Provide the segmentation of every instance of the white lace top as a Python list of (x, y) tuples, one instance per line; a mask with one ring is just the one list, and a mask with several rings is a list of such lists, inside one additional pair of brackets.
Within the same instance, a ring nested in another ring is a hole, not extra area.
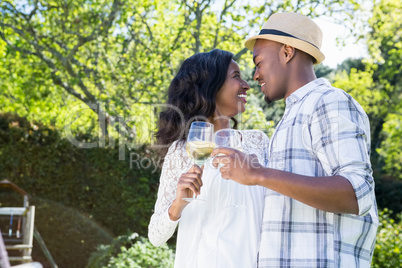
[[(185, 207), (179, 221), (172, 221), (168, 214), (168, 210), (176, 196), (178, 178), (192, 166), (192, 162), (187, 155), (185, 148), (185, 143), (176, 141), (170, 146), (163, 165), (157, 199), (155, 206), (154, 213), (151, 218), (148, 235), (152, 245), (159, 246), (166, 242), (173, 234), (179, 222), (175, 262), (175, 267), (206, 267), (210, 268), (217, 267), (256, 267), (260, 236), (264, 199), (265, 188), (258, 186), (246, 186), (222, 178), (219, 171), (212, 166), (210, 162), (206, 162), (202, 177), (203, 183), (200, 196)], [(255, 130), (243, 130), (242, 135), (242, 147), (244, 152), (248, 154), (256, 154), (261, 164), (266, 165), (267, 159), (268, 138), (263, 132)]]

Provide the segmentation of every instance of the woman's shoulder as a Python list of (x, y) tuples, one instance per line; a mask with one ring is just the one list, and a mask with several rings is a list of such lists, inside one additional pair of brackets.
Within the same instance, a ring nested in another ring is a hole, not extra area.
[(181, 140), (176, 140), (170, 145), (168, 150), (166, 154), (166, 158), (168, 156), (177, 155), (181, 155), (184, 151), (185, 153), (185, 141)]
[(191, 165), (191, 161), (187, 154), (185, 146), (185, 141), (174, 141), (170, 146), (164, 158), (163, 167), (168, 170), (173, 170), (181, 172), (185, 169), (190, 165)]

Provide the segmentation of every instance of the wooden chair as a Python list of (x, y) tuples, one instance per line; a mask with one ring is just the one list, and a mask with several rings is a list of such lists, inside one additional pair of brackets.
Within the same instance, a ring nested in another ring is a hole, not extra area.
[(43, 268), (43, 266), (38, 262), (34, 262), (26, 263), (14, 266), (11, 266), (9, 260), (5, 245), (3, 239), (2, 235), (0, 233), (0, 267), (3, 268)]
[(10, 188), (23, 196), (23, 207), (0, 207), (0, 217), (4, 220), (9, 221), (8, 227), (1, 226), (2, 238), (4, 241), (5, 247), (8, 252), (8, 258), (11, 263), (16, 262), (23, 263), (32, 262), (32, 258), (31, 256), (33, 244), (35, 210), (35, 206), (29, 206), (28, 195), (26, 192), (15, 184), (7, 180), (2, 180), (0, 183), (0, 187), (6, 187)]

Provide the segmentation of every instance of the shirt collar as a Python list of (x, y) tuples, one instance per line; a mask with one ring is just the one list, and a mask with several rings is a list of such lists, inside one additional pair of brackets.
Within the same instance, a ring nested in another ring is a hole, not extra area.
[(299, 101), (300, 100), (316, 87), (323, 85), (327, 85), (330, 86), (330, 84), (328, 80), (324, 78), (319, 78), (312, 81), (301, 87), (295, 91), (290, 95), (288, 97), (286, 100), (286, 105), (292, 105)]

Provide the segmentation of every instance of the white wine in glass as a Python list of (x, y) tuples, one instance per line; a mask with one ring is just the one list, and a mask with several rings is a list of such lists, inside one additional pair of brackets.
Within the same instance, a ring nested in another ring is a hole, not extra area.
[(215, 143), (208, 141), (191, 141), (186, 143), (186, 150), (189, 157), (193, 159), (195, 163), (199, 166), (202, 166), (205, 162), (211, 155), (212, 152), (215, 147)]
[[(201, 167), (206, 162), (211, 155), (212, 152), (215, 147), (214, 138), (214, 128), (213, 124), (206, 122), (196, 121), (191, 124), (187, 139), (186, 148), (187, 153), (190, 158), (194, 161), (194, 163)], [(194, 193), (193, 198), (182, 198), (190, 203), (193, 200), (197, 200)]]

